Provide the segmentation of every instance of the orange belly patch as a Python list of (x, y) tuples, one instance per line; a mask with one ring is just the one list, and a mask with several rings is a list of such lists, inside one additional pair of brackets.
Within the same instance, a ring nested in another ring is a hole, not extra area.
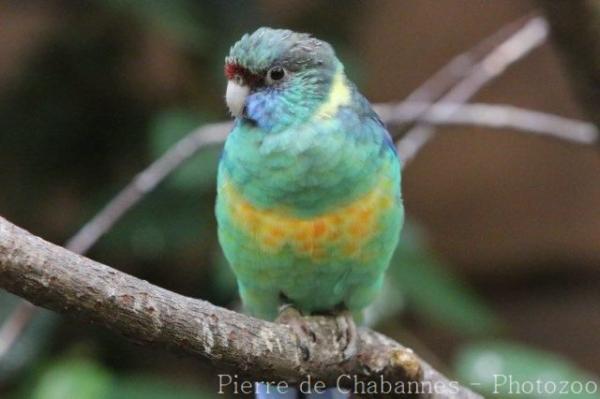
[(305, 256), (317, 261), (324, 259), (326, 255), (334, 252), (347, 257), (365, 256), (364, 249), (368, 243), (379, 230), (382, 215), (389, 211), (394, 202), (395, 190), (391, 181), (384, 178), (368, 193), (348, 204), (328, 213), (307, 219), (294, 216), (283, 208), (262, 209), (254, 206), (245, 199), (229, 179), (225, 178), (220, 191), (229, 215), (234, 224), (249, 236), (254, 238), (262, 251), (275, 254), (287, 246), (300, 256)]

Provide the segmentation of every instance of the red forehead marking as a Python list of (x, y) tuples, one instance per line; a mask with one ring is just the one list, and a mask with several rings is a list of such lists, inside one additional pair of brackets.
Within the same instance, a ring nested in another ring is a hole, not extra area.
[(263, 78), (259, 75), (251, 73), (248, 69), (238, 64), (234, 63), (226, 63), (224, 69), (225, 75), (228, 80), (234, 79), (236, 75), (240, 76), (248, 85), (255, 85)]

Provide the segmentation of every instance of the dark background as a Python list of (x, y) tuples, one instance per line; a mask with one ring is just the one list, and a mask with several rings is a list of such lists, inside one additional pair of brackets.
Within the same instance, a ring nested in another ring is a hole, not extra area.
[[(197, 125), (226, 119), (222, 62), (229, 48), (242, 34), (263, 25), (310, 32), (334, 45), (350, 76), (372, 102), (400, 101), (451, 58), (535, 7), (530, 1), (429, 0), (411, 1), (134, 1), (0, 1), (0, 215), (54, 243), (63, 243), (136, 174)], [(440, 129), (440, 134), (404, 171), (403, 192), (410, 222), (390, 272), (386, 297), (391, 304), (378, 328), (414, 349), (443, 371), (464, 381), (473, 381), (485, 365), (527, 376), (558, 373), (582, 380), (600, 371), (600, 158), (593, 149), (509, 131), (457, 127)], [(179, 397), (215, 396), (216, 382), (212, 368), (200, 361), (139, 347), (96, 327), (42, 312), (7, 358), (0, 361), (0, 395), (15, 398), (62, 398), (65, 391), (81, 398), (171, 398), (175, 386)], [(219, 252), (213, 208), (218, 149), (204, 151), (152, 193), (91, 250), (88, 256), (169, 289), (225, 306), (237, 307), (235, 284)], [(477, 96), (475, 101), (508, 104), (583, 119), (556, 52), (549, 43), (512, 67)], [(17, 299), (0, 292), (0, 321), (9, 314)]]

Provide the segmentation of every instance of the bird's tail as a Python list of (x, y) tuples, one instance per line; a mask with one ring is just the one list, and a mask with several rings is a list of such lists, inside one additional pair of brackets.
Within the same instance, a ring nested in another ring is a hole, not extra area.
[(255, 392), (256, 399), (298, 399), (302, 397), (309, 399), (347, 399), (351, 395), (336, 388), (329, 388), (325, 390), (317, 392), (314, 391), (310, 392), (300, 392), (297, 388), (291, 387), (284, 387), (262, 383), (256, 383)]

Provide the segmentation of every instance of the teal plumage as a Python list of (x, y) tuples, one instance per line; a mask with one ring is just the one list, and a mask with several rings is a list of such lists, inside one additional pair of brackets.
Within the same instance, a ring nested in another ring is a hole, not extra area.
[(381, 288), (384, 274), (396, 245), (403, 218), (400, 190), (400, 163), (388, 133), (368, 102), (345, 76), (344, 69), (330, 45), (307, 35), (284, 30), (262, 28), (250, 35), (246, 35), (232, 47), (226, 62), (225, 72), (229, 81), (227, 102), (237, 120), (226, 142), (219, 168), (216, 214), (219, 226), (219, 238), (226, 257), (235, 272), (242, 300), (249, 313), (267, 319), (274, 319), (282, 302), (289, 302), (304, 313), (329, 311), (342, 307), (357, 313), (370, 303)]

